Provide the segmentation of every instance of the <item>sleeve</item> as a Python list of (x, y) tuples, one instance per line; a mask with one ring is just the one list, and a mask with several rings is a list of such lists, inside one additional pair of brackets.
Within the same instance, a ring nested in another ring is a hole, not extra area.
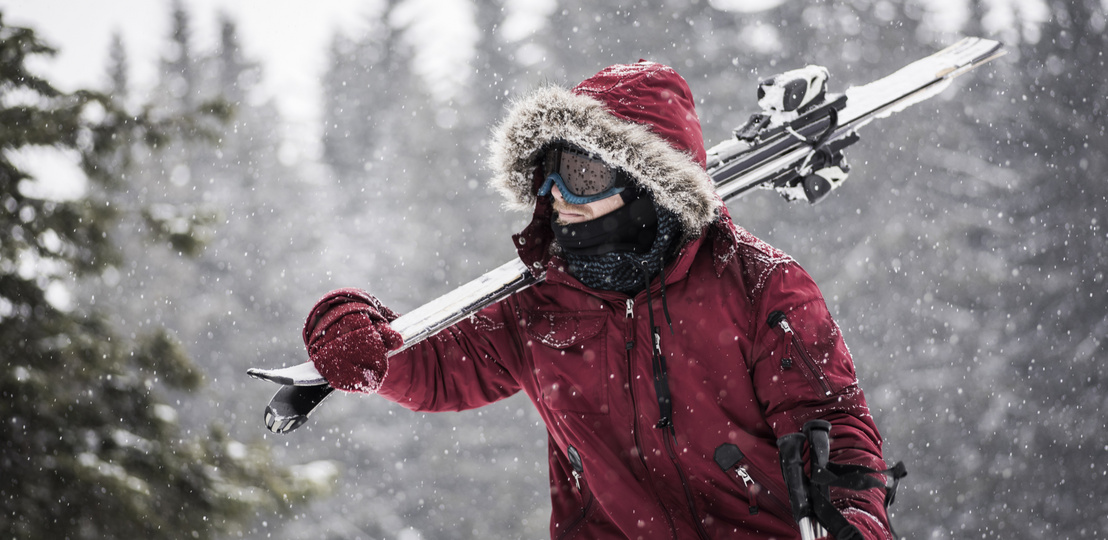
[(429, 412), (468, 410), (492, 403), (510, 396), (521, 390), (517, 380), (518, 370), (507, 367), (518, 365), (521, 349), (515, 316), (509, 299), (497, 303), (390, 358), (387, 373), (378, 394), (411, 410)]
[[(755, 309), (753, 349), (750, 358), (755, 388), (766, 419), (778, 437), (800, 431), (805, 422), (816, 418), (832, 423), (830, 460), (837, 463), (860, 465), (877, 470), (886, 469), (881, 450), (882, 441), (856, 377), (853, 361), (839, 328), (832, 318), (821, 294), (811, 277), (794, 262), (776, 268), (766, 283)], [(832, 488), (831, 500), (863, 533), (865, 538), (874, 540), (890, 538), (883, 491), (878, 488), (861, 491)]]

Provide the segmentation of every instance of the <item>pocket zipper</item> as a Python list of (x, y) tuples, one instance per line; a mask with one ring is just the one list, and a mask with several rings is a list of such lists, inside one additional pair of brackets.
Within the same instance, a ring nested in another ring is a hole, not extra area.
[[(823, 372), (807, 352), (796, 333), (788, 322), (787, 317), (782, 311), (772, 311), (767, 320), (767, 324), (771, 327), (780, 327), (795, 350), (806, 368), (805, 372), (823, 394), (828, 397), (833, 393)], [(782, 358), (782, 369), (789, 369), (793, 363), (788, 354), (788, 344), (786, 344), (786, 356)]]
[(736, 473), (743, 482), (747, 490), (748, 502), (748, 509), (751, 515), (757, 515), (759, 511), (758, 505), (757, 496), (760, 491), (760, 486), (754, 480), (748, 471), (746, 465), (741, 465), (736, 468)]
[[(583, 462), (579, 453), (573, 446), (568, 446), (566, 454), (572, 468), (571, 474), (579, 495), (583, 495), (581, 483), (583, 472)], [(580, 515), (570, 523), (566, 527), (557, 537), (559, 540), (567, 538), (577, 530), (584, 523), (590, 512), (593, 506), (594, 498), (590, 495), (581, 510)]]
[(764, 490), (771, 485), (765, 476), (747, 460), (745, 455), (735, 444), (725, 443), (715, 449), (714, 459), (718, 466), (726, 473), (733, 472), (741, 482), (746, 492), (749, 513), (756, 516), (759, 512), (761, 507), (758, 496), (764, 492), (763, 498), (777, 515), (785, 517), (791, 517), (791, 512), (773, 492)]
[(568, 446), (567, 456), (570, 462), (572, 469), (571, 473), (577, 489), (579, 493), (581, 490), (581, 480), (583, 472), (583, 464), (579, 452), (572, 446)]

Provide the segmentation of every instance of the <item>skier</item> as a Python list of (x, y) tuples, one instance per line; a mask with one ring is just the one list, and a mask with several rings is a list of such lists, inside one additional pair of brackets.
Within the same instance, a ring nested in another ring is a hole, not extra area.
[[(379, 394), (414, 411), (454, 411), (476, 408), (524, 391), (540, 412), (548, 430), (549, 477), (553, 511), (549, 530), (553, 538), (798, 538), (774, 441), (816, 418), (832, 423), (831, 460), (883, 470), (881, 438), (858, 386), (851, 357), (815, 283), (793, 259), (734, 225), (705, 171), (706, 156), (699, 122), (687, 82), (668, 66), (642, 61), (608, 67), (572, 89), (546, 86), (515, 102), (493, 136), (493, 183), (514, 207), (534, 212), (529, 226), (513, 237), (521, 260), (546, 279), (388, 359), (403, 339), (387, 324), (398, 316), (365, 291), (344, 288), (327, 294), (311, 311), (302, 334), (312, 362), (333, 388)], [(832, 502), (865, 539), (891, 539), (881, 489), (851, 491), (831, 488)]]

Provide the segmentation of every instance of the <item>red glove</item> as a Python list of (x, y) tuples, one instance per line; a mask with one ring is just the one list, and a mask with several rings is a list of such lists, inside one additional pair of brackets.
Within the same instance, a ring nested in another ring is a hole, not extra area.
[(350, 392), (374, 393), (378, 390), (387, 371), (387, 356), (389, 351), (400, 349), (404, 339), (388, 324), (399, 316), (383, 305), (373, 296), (362, 290), (349, 288), (332, 291), (319, 300), (311, 311), (304, 325), (303, 338), (310, 359), (320, 373), (332, 387)]

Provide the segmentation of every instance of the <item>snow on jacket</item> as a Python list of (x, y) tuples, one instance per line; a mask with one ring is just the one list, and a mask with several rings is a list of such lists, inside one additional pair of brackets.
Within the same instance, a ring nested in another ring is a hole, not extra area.
[[(608, 68), (572, 90), (548, 86), (515, 103), (497, 130), (493, 148), (494, 183), (515, 205), (535, 210), (531, 225), (514, 237), (521, 259), (546, 279), (392, 358), (380, 395), (416, 411), (452, 411), (476, 408), (525, 391), (548, 427), (552, 515), (550, 529), (553, 538), (798, 538), (779, 466), (775, 440), (817, 417), (832, 422), (832, 460), (882, 469), (881, 439), (856, 380), (851, 357), (815, 283), (795, 261), (734, 225), (704, 170), (704, 147), (688, 84), (671, 68), (643, 62)], [(589, 288), (568, 274), (550, 230), (550, 199), (535, 197), (534, 159), (543, 146), (561, 138), (628, 170), (664, 206), (680, 215), (686, 234), (682, 249), (648, 288), (634, 296)], [(833, 490), (832, 499), (868, 539), (889, 539), (881, 490), (850, 492)], [(672, 426), (660, 428), (650, 321), (658, 327), (673, 402)], [(724, 468), (715, 459), (717, 451), (742, 458)], [(792, 334), (769, 322), (775, 311), (783, 315)]]

